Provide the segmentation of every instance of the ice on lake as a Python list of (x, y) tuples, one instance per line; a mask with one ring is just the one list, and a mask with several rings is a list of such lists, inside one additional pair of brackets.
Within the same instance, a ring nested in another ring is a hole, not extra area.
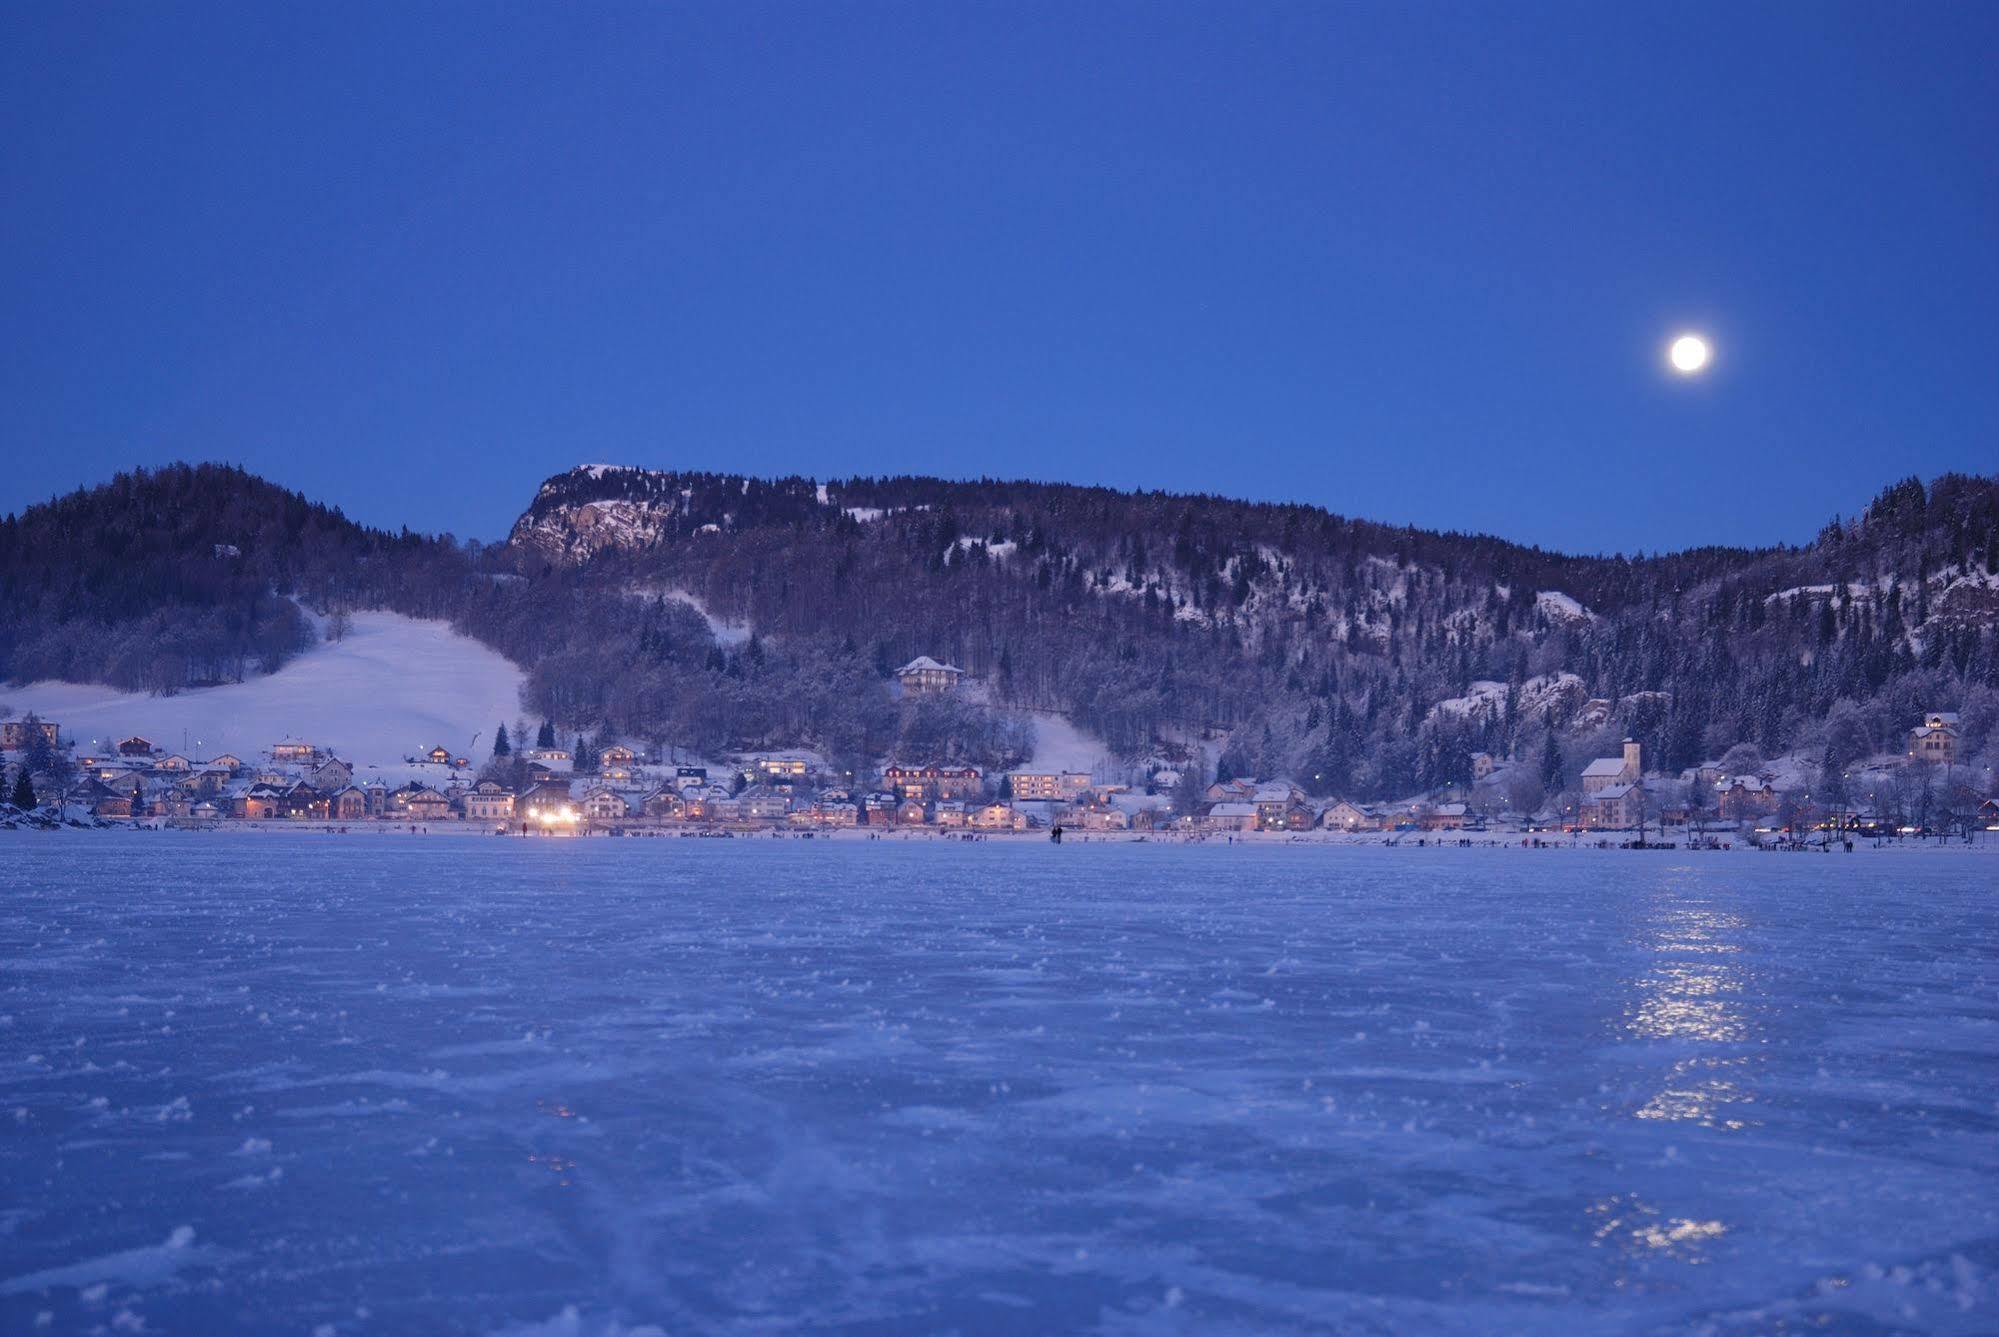
[(771, 1329), (998, 1332), (1994, 1331), (1999, 1322), (1999, 862), (1975, 855), (1792, 856), (987, 842), (661, 841), (64, 833), (0, 836), (0, 1330), (612, 1333)]

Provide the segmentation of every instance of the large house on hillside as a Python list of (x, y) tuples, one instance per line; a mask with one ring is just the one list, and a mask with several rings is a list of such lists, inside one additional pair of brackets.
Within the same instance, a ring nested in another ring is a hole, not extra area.
[(895, 675), (905, 692), (911, 694), (929, 694), (950, 692), (957, 687), (965, 675), (963, 669), (941, 662), (923, 654), (898, 669)]
[(1956, 764), (1959, 733), (1959, 715), (1954, 712), (1937, 711), (1925, 716), (1922, 723), (1911, 730), (1909, 754), (1912, 758), (1946, 766)]

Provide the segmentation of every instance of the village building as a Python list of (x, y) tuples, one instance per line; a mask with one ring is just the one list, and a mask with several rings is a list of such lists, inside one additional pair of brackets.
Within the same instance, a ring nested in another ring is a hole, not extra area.
[(310, 778), (316, 786), (331, 791), (349, 785), (353, 779), (353, 768), (346, 762), (329, 756), (310, 772)]
[(262, 784), (252, 784), (242, 792), (231, 797), (231, 812), (236, 818), (246, 820), (261, 820), (281, 815), (285, 792), (277, 786)]
[(37, 734), (51, 749), (57, 745), (59, 732), (57, 723), (26, 717), (21, 719), (0, 721), (0, 750), (25, 751), (31, 747)]
[(891, 818), (895, 824), (906, 826), (920, 826), (929, 824), (930, 818), (929, 809), (921, 799), (905, 799), (891, 809)]
[(788, 796), (774, 792), (763, 786), (758, 786), (746, 790), (737, 797), (742, 820), (762, 822), (783, 821), (790, 811), (791, 802)]
[(96, 817), (111, 819), (123, 819), (133, 817), (133, 797), (130, 791), (121, 792), (99, 781), (93, 781), (85, 784), (82, 797)]
[(1960, 734), (1960, 716), (1955, 712), (1938, 712), (1929, 713), (1910, 733), (1909, 754), (1911, 758), (1943, 766), (1955, 765), (1958, 759), (1958, 745)]
[(647, 819), (655, 821), (681, 821), (685, 819), (687, 807), (685, 800), (677, 790), (667, 786), (662, 786), (647, 794), (641, 804), (641, 811)]
[(916, 658), (898, 669), (895, 675), (905, 693), (916, 695), (946, 693), (956, 689), (965, 675), (962, 669), (924, 655)]
[(857, 805), (850, 800), (823, 798), (812, 805), (811, 812), (815, 823), (827, 827), (843, 828), (858, 826), (860, 813)]
[(637, 754), (630, 747), (620, 744), (612, 744), (598, 751), (597, 760), (600, 771), (613, 767), (622, 768), (628, 770), (637, 764)]
[(1419, 824), (1423, 831), (1457, 831), (1465, 829), (1471, 820), (1468, 804), (1461, 802), (1445, 802), (1432, 805), (1422, 813)]
[(934, 824), (942, 828), (961, 828), (968, 825), (971, 811), (963, 801), (945, 800), (934, 804), (933, 815)]
[(1093, 779), (1088, 772), (1030, 771), (1015, 771), (1008, 774), (1009, 791), (1014, 801), (1071, 801), (1091, 789)]
[(459, 801), (466, 820), (508, 822), (514, 815), (516, 796), (512, 791), (495, 782), (487, 781), (479, 784), (462, 795)]
[(968, 823), (970, 827), (984, 831), (1023, 831), (1027, 829), (1028, 820), (1025, 814), (1004, 803), (997, 802), (979, 806), (970, 813)]
[(403, 796), (400, 806), (401, 815), (412, 821), (440, 821), (448, 819), (451, 813), (451, 802), (447, 796), (434, 788), (424, 787), (415, 787), (409, 791), (396, 791)]
[(288, 736), (271, 746), (268, 753), (272, 761), (280, 763), (311, 763), (317, 755), (317, 748), (313, 745), (293, 737)]
[(891, 766), (884, 769), (882, 776), (885, 786), (903, 798), (951, 800), (980, 797), (983, 789), (981, 772), (975, 768), (930, 765), (921, 767)]
[(1720, 789), (1717, 805), (1720, 816), (1725, 821), (1741, 821), (1750, 820), (1774, 812), (1778, 805), (1777, 795), (1767, 782), (1757, 777), (1735, 777)]
[(1621, 757), (1595, 759), (1582, 772), (1582, 786), (1585, 796), (1592, 796), (1612, 786), (1636, 784), (1642, 777), (1641, 744), (1628, 738), (1623, 741)]
[(581, 801), (581, 812), (592, 821), (617, 821), (630, 817), (630, 806), (623, 796), (615, 790), (606, 787), (598, 786), (587, 791)]
[(369, 816), (367, 795), (360, 789), (349, 784), (336, 790), (329, 797), (329, 817), (338, 821), (359, 821)]
[(809, 763), (803, 757), (783, 756), (758, 756), (750, 762), (750, 774), (753, 779), (765, 782), (784, 781), (795, 782), (805, 780), (810, 770)]
[(542, 764), (552, 769), (558, 767), (569, 767), (572, 761), (571, 752), (558, 747), (535, 747), (527, 750), (522, 754), (525, 760)]
[(1259, 830), (1309, 830), (1315, 823), (1315, 816), (1304, 804), (1304, 795), (1298, 787), (1288, 782), (1275, 782), (1258, 786), (1251, 800), (1256, 806)]
[(141, 736), (135, 735), (122, 740), (117, 744), (116, 751), (120, 757), (133, 758), (149, 758), (157, 751), (151, 741)]
[(1618, 830), (1639, 828), (1645, 820), (1646, 796), (1642, 785), (1634, 783), (1617, 783), (1600, 788), (1584, 798), (1581, 807), (1581, 826), (1591, 830)]
[(519, 796), (516, 806), (517, 813), (525, 820), (550, 825), (574, 820), (579, 812), (565, 784), (539, 784), (531, 787)]
[(273, 815), (295, 820), (322, 820), (328, 818), (329, 806), (327, 796), (313, 786), (302, 781), (294, 783), (284, 790), (273, 810)]
[(1371, 808), (1345, 800), (1339, 800), (1332, 804), (1323, 815), (1322, 824), (1328, 829), (1350, 833), (1376, 830), (1379, 826), (1379, 818)]
[(151, 769), (157, 773), (188, 773), (193, 767), (189, 759), (180, 754), (171, 754), (152, 760)]
[(1226, 832), (1246, 832), (1257, 830), (1257, 809), (1255, 803), (1243, 801), (1229, 801), (1215, 804), (1206, 815), (1211, 829)]

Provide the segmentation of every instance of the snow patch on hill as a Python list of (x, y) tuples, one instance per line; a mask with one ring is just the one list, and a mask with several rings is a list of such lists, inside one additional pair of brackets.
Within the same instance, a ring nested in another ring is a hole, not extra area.
[(1030, 711), (1034, 732), (1032, 759), (1024, 769), (1038, 771), (1096, 772), (1098, 768), (1110, 764), (1108, 750), (1101, 741), (1076, 726), (1065, 715), (1050, 711)]
[(1431, 714), (1464, 717), (1479, 715), (1497, 716), (1503, 708), (1508, 686), (1502, 682), (1481, 680), (1470, 683), (1467, 696), (1440, 700), (1432, 709)]
[(483, 761), (498, 725), (518, 718), (524, 673), (501, 655), (439, 623), (374, 611), (355, 614), (343, 640), (320, 644), (272, 675), (224, 686), (194, 689), (167, 698), (128, 693), (100, 685), (45, 681), (0, 691), (0, 701), (19, 715), (31, 711), (57, 722), (84, 750), (136, 733), (171, 751), (185, 751), (199, 760), (228, 751), (253, 761), (276, 741), (292, 734), (357, 764), (389, 765), (439, 744)]
[(1592, 621), (1595, 615), (1570, 595), (1557, 591), (1539, 591), (1536, 596), (1536, 607), (1553, 621)]

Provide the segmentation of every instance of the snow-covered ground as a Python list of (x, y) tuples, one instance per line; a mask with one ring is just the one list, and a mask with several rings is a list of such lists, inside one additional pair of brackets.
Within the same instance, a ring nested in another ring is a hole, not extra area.
[(1033, 756), (1023, 769), (1044, 772), (1053, 771), (1091, 772), (1108, 761), (1107, 751), (1102, 742), (1071, 722), (1066, 715), (1051, 711), (1030, 711), (1029, 715), (1034, 729)]
[(85, 752), (135, 733), (199, 760), (229, 751), (251, 761), (288, 734), (332, 751), (350, 762), (388, 766), (440, 744), (484, 759), (497, 726), (520, 716), (521, 671), (504, 657), (440, 624), (375, 611), (355, 614), (343, 640), (318, 645), (273, 675), (163, 697), (129, 694), (99, 685), (45, 682), (0, 690), (0, 704), (57, 721)]
[(1999, 1327), (1999, 916), (1981, 858), (1855, 858), (1095, 844), (306, 838), (124, 833), (0, 836), (0, 1331), (632, 1333), (802, 1329), (883, 1332), (1991, 1332)]

